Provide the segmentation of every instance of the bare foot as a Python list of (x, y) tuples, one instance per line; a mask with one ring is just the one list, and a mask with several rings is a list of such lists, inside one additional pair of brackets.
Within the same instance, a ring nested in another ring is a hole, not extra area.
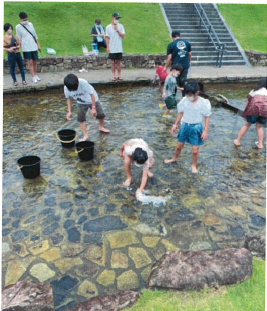
[(237, 147), (241, 146), (241, 143), (238, 143), (236, 139), (234, 141), (234, 145)]
[(198, 173), (198, 171), (196, 167), (192, 165), (191, 167), (192, 169), (192, 173)]
[(128, 187), (129, 187), (131, 183), (131, 179), (129, 178), (128, 177), (124, 183), (123, 181), (123, 186)]
[(154, 174), (152, 172), (148, 171), (148, 177), (150, 177), (150, 178), (154, 176)]
[(169, 163), (176, 162), (176, 160), (172, 159), (165, 159), (164, 162), (165, 164)]
[(264, 148), (263, 144), (259, 144), (258, 140), (257, 142), (256, 140), (255, 144), (258, 148), (259, 149), (263, 149)]
[(101, 132), (108, 133), (111, 131), (103, 127), (99, 127), (99, 131)]
[(84, 138), (79, 139), (80, 142), (85, 141), (86, 141), (90, 138), (87, 136), (82, 137)]

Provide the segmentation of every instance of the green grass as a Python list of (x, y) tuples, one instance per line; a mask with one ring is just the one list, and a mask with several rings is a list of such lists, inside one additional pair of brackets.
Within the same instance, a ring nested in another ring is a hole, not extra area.
[(160, 290), (144, 290), (143, 294), (137, 303), (132, 308), (126, 309), (130, 311), (210, 311), (265, 311), (265, 261), (255, 258), (253, 262), (254, 270), (252, 278), (240, 284), (229, 286), (223, 286), (217, 290), (213, 289), (208, 289), (201, 291), (191, 291), (183, 292), (171, 290), (172, 291)]
[(217, 4), (220, 11), (238, 40), (240, 44), (244, 50), (251, 50), (266, 53), (267, 51), (267, 5), (265, 4)]
[(128, 54), (149, 54), (166, 53), (167, 44), (171, 42), (170, 35), (158, 3), (124, 3), (100, 2), (96, 3), (90, 2), (15, 2), (12, 1), (4, 3), (4, 23), (10, 22), (14, 28), (20, 21), (18, 15), (21, 10), (25, 12), (29, 15), (29, 20), (33, 23), (43, 50), (41, 56), (46, 56), (45, 48), (50, 47), (55, 49), (58, 55), (82, 55), (82, 45), (86, 45), (91, 50), (92, 38), (90, 34), (96, 18), (100, 18), (104, 27), (110, 23), (112, 13), (118, 12), (122, 15), (121, 23), (125, 26), (126, 36), (123, 42), (124, 48), (124, 52)]

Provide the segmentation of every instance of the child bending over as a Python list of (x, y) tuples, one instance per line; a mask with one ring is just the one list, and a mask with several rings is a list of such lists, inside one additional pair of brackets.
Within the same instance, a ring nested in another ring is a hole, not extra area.
[(159, 87), (161, 90), (163, 86), (166, 79), (168, 75), (168, 72), (167, 72), (165, 67), (163, 65), (162, 67), (162, 62), (160, 61), (156, 61), (155, 64), (157, 69), (155, 75), (153, 82), (154, 83), (155, 83), (158, 76), (160, 81), (159, 83)]

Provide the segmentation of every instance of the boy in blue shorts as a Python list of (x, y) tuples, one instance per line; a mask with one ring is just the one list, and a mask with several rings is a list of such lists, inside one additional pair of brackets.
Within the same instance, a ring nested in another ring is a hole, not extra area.
[[(188, 80), (184, 86), (185, 96), (179, 103), (177, 107), (178, 111), (178, 115), (176, 121), (173, 125), (171, 131), (172, 134), (175, 134), (179, 123), (181, 122), (181, 128), (179, 133), (177, 137), (178, 141), (174, 156), (170, 159), (165, 159), (164, 162), (167, 163), (176, 162), (181, 153), (181, 152), (186, 142), (192, 145), (192, 154), (193, 158), (192, 169), (193, 174), (198, 172), (197, 168), (197, 164), (199, 156), (199, 149), (204, 143), (208, 138), (209, 127), (211, 111), (211, 106), (210, 101), (199, 96), (200, 89), (199, 85), (196, 81), (192, 80)], [(204, 117), (205, 119), (204, 129), (202, 122)]]

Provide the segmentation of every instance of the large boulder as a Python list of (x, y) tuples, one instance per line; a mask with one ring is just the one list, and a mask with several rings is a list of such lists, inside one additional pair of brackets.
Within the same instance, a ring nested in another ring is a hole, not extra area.
[(140, 293), (139, 291), (129, 290), (125, 291), (123, 291), (113, 295), (109, 295), (94, 297), (87, 301), (79, 304), (75, 306), (68, 310), (69, 311), (117, 311), (122, 310), (126, 308), (130, 308), (139, 298), (141, 294)]
[(244, 247), (249, 250), (252, 254), (261, 258), (265, 260), (265, 236), (246, 236)]
[(152, 266), (152, 271), (148, 280), (148, 284), (150, 288), (161, 288), (183, 290), (196, 290), (203, 289), (206, 287), (212, 287), (217, 288), (222, 285), (227, 285), (245, 281), (248, 278), (252, 276), (253, 269), (252, 264), (252, 254), (246, 249), (232, 249), (221, 250), (212, 254), (202, 251), (175, 251), (166, 253), (163, 257)]
[(49, 284), (35, 283), (29, 280), (24, 281), (20, 281), (13, 285), (10, 285), (3, 289), (2, 294), (2, 311), (54, 311), (54, 302), (52, 286)]

